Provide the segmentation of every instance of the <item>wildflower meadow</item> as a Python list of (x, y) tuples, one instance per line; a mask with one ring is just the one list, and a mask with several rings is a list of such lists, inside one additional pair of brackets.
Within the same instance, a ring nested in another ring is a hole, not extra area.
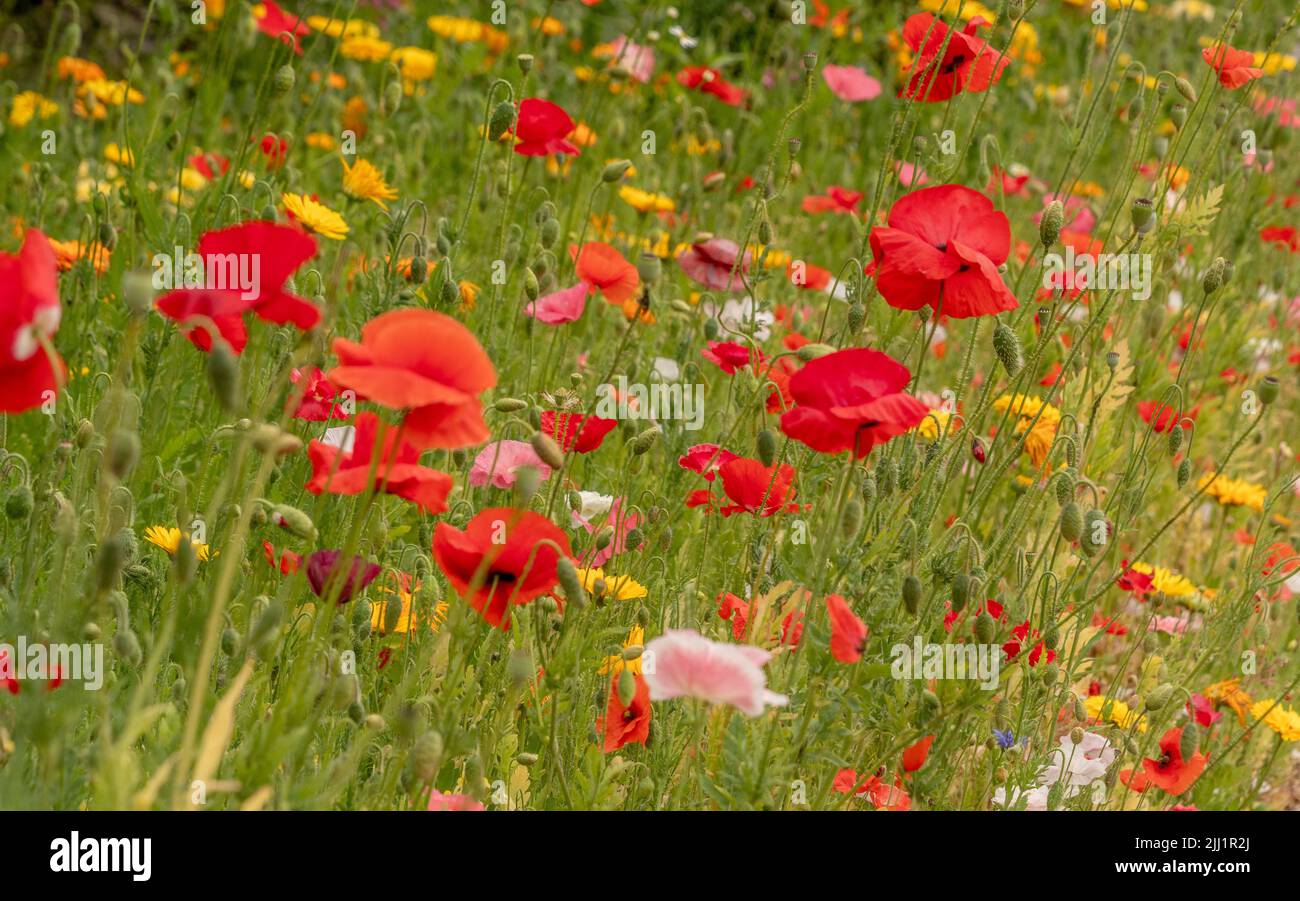
[(1300, 230), (1296, 4), (1291, 0), (184, 0), (8, 2), (0, 14), (0, 808), (31, 810), (453, 811), (986, 811), (1245, 811), (1300, 809)]

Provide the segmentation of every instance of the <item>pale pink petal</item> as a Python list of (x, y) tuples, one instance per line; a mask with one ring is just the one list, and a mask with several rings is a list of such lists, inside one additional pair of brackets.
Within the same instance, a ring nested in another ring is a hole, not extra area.
[(863, 68), (852, 66), (826, 65), (822, 71), (823, 77), (832, 92), (841, 99), (848, 102), (860, 102), (874, 99), (882, 93), (881, 83), (869, 75)]
[(541, 297), (527, 305), (524, 311), (525, 315), (532, 317), (545, 324), (558, 325), (573, 322), (580, 318), (585, 308), (586, 298), (589, 289), (586, 283), (581, 282), (575, 286)]

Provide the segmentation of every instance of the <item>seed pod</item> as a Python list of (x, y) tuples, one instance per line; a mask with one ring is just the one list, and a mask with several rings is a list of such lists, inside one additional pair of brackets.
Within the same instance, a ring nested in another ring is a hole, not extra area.
[(1009, 376), (1015, 376), (1023, 366), (1023, 360), (1020, 342), (1014, 331), (1004, 323), (999, 322), (993, 333), (993, 344), (996, 355)]
[(1064, 223), (1064, 207), (1060, 200), (1053, 200), (1046, 208), (1040, 221), (1040, 241), (1044, 247), (1050, 247), (1057, 242)]
[(1135, 231), (1141, 234), (1147, 234), (1154, 226), (1154, 208), (1152, 200), (1148, 198), (1136, 198), (1130, 208), (1131, 218)]
[(909, 613), (915, 615), (918, 611), (922, 593), (922, 586), (920, 581), (915, 575), (909, 574), (904, 579), (902, 585), (902, 595), (904, 606)]
[(1170, 117), (1176, 128), (1181, 129), (1185, 126), (1188, 115), (1188, 111), (1186, 106), (1182, 104), (1174, 104), (1170, 110)]
[(1257, 390), (1258, 396), (1262, 404), (1269, 405), (1273, 403), (1277, 400), (1279, 392), (1279, 380), (1273, 376), (1266, 376), (1259, 384)]
[(1082, 512), (1074, 501), (1070, 501), (1062, 507), (1059, 522), (1059, 532), (1064, 539), (1070, 542), (1078, 541), (1083, 534), (1084, 524)]
[(756, 436), (756, 448), (760, 462), (766, 467), (772, 466), (776, 458), (777, 446), (775, 437), (769, 429), (761, 429)]
[(964, 609), (969, 599), (971, 583), (970, 577), (966, 572), (962, 571), (953, 576), (952, 589), (951, 610), (959, 613)]
[(564, 455), (559, 446), (551, 436), (539, 431), (534, 433), (530, 439), (531, 446), (540, 459), (553, 469), (561, 469), (564, 465)]

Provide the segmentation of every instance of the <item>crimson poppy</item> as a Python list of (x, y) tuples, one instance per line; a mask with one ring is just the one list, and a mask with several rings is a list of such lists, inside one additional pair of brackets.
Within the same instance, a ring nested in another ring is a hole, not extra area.
[(1154, 785), (1170, 795), (1177, 796), (1182, 794), (1196, 782), (1208, 763), (1208, 757), (1197, 750), (1189, 760), (1183, 757), (1181, 747), (1182, 727), (1171, 727), (1162, 737), (1159, 743), (1161, 754), (1160, 758), (1144, 758), (1141, 771), (1123, 770), (1120, 774), (1120, 781), (1135, 791), (1144, 792), (1149, 785)]
[(961, 92), (979, 93), (987, 90), (998, 81), (1009, 61), (975, 33), (989, 24), (980, 16), (973, 17), (960, 32), (949, 28), (943, 21), (928, 13), (919, 13), (910, 17), (904, 25), (903, 38), (915, 57), (908, 83), (898, 96), (925, 102), (942, 102)]
[(437, 524), (431, 547), (439, 567), (457, 592), (491, 625), (503, 630), (509, 629), (509, 606), (527, 604), (552, 590), (558, 583), (557, 566), (559, 557), (556, 547), (568, 558), (573, 557), (566, 534), (547, 518), (531, 511), (489, 507), (474, 516), (463, 531), (445, 523)]
[[(359, 495), (371, 484), (385, 492), (411, 501), (428, 514), (439, 514), (447, 509), (446, 499), (452, 487), (452, 477), (442, 472), (418, 464), (420, 453), (401, 437), (401, 430), (384, 425), (374, 413), (366, 412), (357, 415), (349, 446), (340, 447), (320, 440), (311, 441), (307, 451), (314, 472), (305, 489), (314, 494), (326, 493), (344, 495)], [(377, 451), (379, 460), (373, 459)]]
[(335, 401), (338, 392), (336, 388), (325, 376), (322, 370), (314, 366), (304, 370), (294, 369), (291, 374), (291, 382), (296, 385), (306, 379), (297, 407), (292, 416), (296, 418), (311, 421), (328, 421), (332, 419), (347, 419), (348, 415), (340, 404)]
[(695, 90), (713, 95), (726, 105), (739, 106), (745, 102), (746, 93), (743, 89), (728, 83), (718, 70), (704, 66), (687, 66), (677, 73), (677, 82), (690, 90)]
[(574, 156), (580, 155), (580, 149), (566, 139), (575, 129), (575, 124), (564, 109), (552, 102), (535, 98), (527, 98), (520, 103), (515, 131), (515, 135), (518, 140), (514, 147), (515, 153), (527, 156), (545, 156), (557, 153), (562, 153)]
[(1254, 61), (1254, 54), (1248, 51), (1240, 50), (1224, 44), (1217, 45), (1203, 49), (1202, 56), (1205, 62), (1215, 70), (1222, 85), (1229, 89), (1236, 89), (1255, 79), (1260, 78), (1264, 73), (1262, 69), (1252, 65)]
[(603, 733), (603, 752), (608, 753), (618, 750), (630, 743), (644, 744), (649, 737), (651, 717), (651, 705), (648, 684), (642, 676), (634, 673), (635, 691), (632, 700), (625, 706), (620, 699), (618, 689), (619, 675), (615, 675), (611, 682), (605, 717), (597, 718), (597, 730)]
[(796, 492), (793, 483), (796, 473), (793, 467), (788, 464), (765, 466), (758, 460), (736, 457), (719, 466), (717, 471), (722, 481), (724, 494), (731, 503), (719, 506), (720, 501), (708, 490), (694, 491), (686, 501), (688, 507), (706, 506), (710, 511), (715, 509), (725, 517), (738, 512), (747, 512), (766, 517), (782, 512), (796, 512), (800, 506), (792, 501)]
[(678, 466), (702, 474), (707, 481), (714, 481), (717, 471), (723, 465), (732, 460), (737, 459), (738, 455), (715, 444), (701, 444), (690, 447), (685, 455), (678, 458)]
[(307, 560), (307, 577), (313, 591), (318, 597), (326, 597), (327, 589), (334, 590), (333, 583), (343, 580), (337, 599), (339, 605), (346, 603), (367, 586), (379, 575), (381, 569), (378, 564), (366, 562), (360, 555), (353, 555), (347, 575), (339, 575), (341, 550), (320, 550), (310, 554)]
[(935, 735), (928, 735), (916, 743), (904, 750), (902, 757), (902, 764), (904, 772), (911, 773), (921, 768), (927, 759), (929, 750), (935, 738)]
[(553, 411), (543, 411), (540, 418), (540, 430), (554, 439), (564, 452), (574, 451), (580, 454), (589, 453), (599, 448), (607, 434), (617, 426), (617, 420), (579, 414)]
[(854, 663), (861, 659), (869, 631), (864, 622), (855, 615), (845, 599), (835, 594), (829, 594), (826, 599), (831, 629), (830, 650), (834, 659), (843, 663)]
[(1185, 416), (1167, 404), (1160, 404), (1154, 401), (1142, 401), (1137, 404), (1137, 412), (1144, 422), (1151, 424), (1154, 432), (1162, 433), (1167, 431), (1174, 426), (1181, 427), (1184, 419), (1195, 420), (1199, 410), (1199, 405), (1186, 413)]
[(64, 381), (66, 366), (49, 343), (57, 331), (61, 316), (57, 279), (57, 264), (53, 250), (44, 234), (37, 229), (28, 229), (18, 254), (0, 253), (0, 413), (19, 413), (39, 406), (56, 393)]
[(635, 297), (640, 283), (640, 276), (635, 266), (627, 261), (614, 247), (602, 242), (586, 242), (579, 252), (575, 246), (570, 246), (570, 255), (575, 261), (575, 270), (579, 279), (593, 290), (599, 290), (610, 304), (621, 304)]
[(907, 368), (883, 352), (861, 348), (843, 350), (812, 360), (790, 378), (790, 393), (796, 405), (781, 416), (780, 427), (786, 435), (820, 452), (835, 454), (848, 449), (860, 458), (866, 456), (875, 445), (882, 444), (919, 424), (928, 413), (928, 406), (903, 391), (911, 377)]
[(256, 18), (257, 27), (262, 33), (291, 45), (297, 55), (302, 55), (301, 37), (312, 32), (305, 23), (301, 15), (287, 13), (272, 0), (263, 0), (260, 4), (262, 15)]
[[(749, 365), (751, 357), (750, 348), (746, 345), (735, 342), (721, 342), (709, 341), (706, 348), (700, 351), (704, 358), (717, 365), (726, 374), (733, 375), (740, 369)], [(761, 361), (761, 352), (759, 356)]]
[(363, 326), (360, 344), (337, 337), (332, 346), (341, 363), (326, 374), (334, 385), (356, 391), (359, 396), (392, 409), (407, 410), (403, 425), (403, 437), (418, 449), (434, 448), (455, 449), (483, 443), (491, 436), (483, 419), (479, 394), (496, 385), (496, 370), (474, 335), (454, 318), (430, 310), (407, 308), (381, 314)]
[(301, 563), (301, 555), (285, 549), (278, 556), (271, 541), (263, 541), (263, 547), (264, 555), (269, 565), (274, 569), (278, 569), (281, 574), (289, 575), (297, 572)]
[(1011, 232), (1007, 217), (985, 195), (961, 185), (949, 184), (920, 189), (900, 198), (888, 212), (887, 226), (873, 228), (869, 235), (879, 292), (892, 307), (914, 311), (928, 304), (941, 314), (956, 318), (995, 314), (1017, 308), (1018, 303), (997, 269), (1009, 257)]

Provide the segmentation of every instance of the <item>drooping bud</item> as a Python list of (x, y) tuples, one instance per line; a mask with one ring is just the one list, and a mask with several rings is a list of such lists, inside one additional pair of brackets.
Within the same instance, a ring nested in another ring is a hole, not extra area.
[(1176, 423), (1170, 428), (1167, 440), (1168, 450), (1171, 456), (1178, 454), (1182, 446), (1184, 434), (1184, 429), (1180, 423)]
[(1186, 486), (1190, 478), (1191, 472), (1191, 464), (1189, 459), (1184, 458), (1181, 462), (1178, 468), (1176, 477), (1178, 489), (1181, 489)]
[(1156, 711), (1162, 708), (1167, 704), (1175, 689), (1173, 685), (1169, 683), (1163, 683), (1150, 691), (1145, 698), (1145, 706), (1148, 710)]
[(1062, 537), (1070, 542), (1078, 541), (1083, 533), (1084, 524), (1082, 512), (1077, 504), (1071, 500), (1062, 507), (1059, 520), (1059, 530)]
[(578, 607), (582, 607), (585, 603), (586, 599), (585, 591), (579, 578), (576, 569), (572, 560), (566, 557), (561, 557), (557, 562), (557, 577), (568, 601)]
[(622, 179), (632, 165), (631, 161), (626, 159), (609, 162), (602, 171), (601, 177), (603, 182), (608, 183), (616, 182)]
[(1197, 93), (1189, 80), (1182, 76), (1178, 76), (1175, 81), (1175, 86), (1178, 91), (1189, 103), (1194, 104), (1197, 102)]
[(659, 427), (651, 427), (641, 432), (634, 437), (631, 443), (631, 448), (634, 455), (641, 455), (649, 451), (654, 445), (660, 432)]
[(206, 368), (210, 383), (221, 407), (227, 412), (233, 412), (239, 404), (238, 393), (238, 365), (235, 355), (224, 340), (214, 340), (207, 357)]
[(856, 537), (861, 526), (863, 517), (863, 510), (861, 502), (856, 498), (850, 498), (846, 503), (842, 512), (840, 523), (841, 534), (846, 540), (851, 541)]
[(623, 668), (619, 675), (617, 689), (619, 701), (626, 708), (631, 704), (635, 696), (636, 688), (636, 682), (631, 670), (627, 668)]
[(836, 348), (826, 344), (820, 343), (810, 343), (802, 346), (797, 350), (796, 354), (802, 361), (807, 362), (830, 354), (835, 352)]

